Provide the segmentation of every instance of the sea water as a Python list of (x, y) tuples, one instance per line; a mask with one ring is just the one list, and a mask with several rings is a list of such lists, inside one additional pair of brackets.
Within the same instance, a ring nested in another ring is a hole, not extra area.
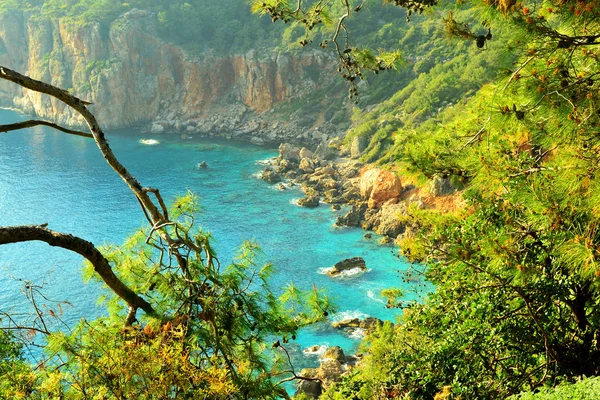
[[(299, 208), (294, 202), (303, 195), (298, 189), (279, 191), (277, 186), (259, 180), (257, 176), (269, 159), (277, 155), (275, 149), (211, 139), (183, 139), (176, 135), (144, 135), (138, 129), (107, 132), (107, 137), (117, 157), (143, 185), (160, 188), (165, 199), (171, 199), (190, 190), (199, 196), (202, 212), (198, 220), (204, 229), (212, 233), (220, 262), (230, 262), (245, 239), (257, 241), (262, 250), (261, 260), (274, 263), (275, 273), (271, 282), (277, 293), (290, 282), (304, 289), (309, 289), (314, 285), (325, 288), (339, 310), (329, 320), (303, 330), (291, 347), (299, 367), (317, 365), (320, 352), (313, 354), (301, 351), (312, 345), (326, 346), (340, 345), (347, 353), (355, 352), (361, 334), (348, 335), (330, 328), (331, 321), (352, 317), (373, 316), (394, 321), (400, 310), (386, 308), (380, 293), (383, 288), (404, 287), (401, 273), (410, 268), (393, 247), (377, 245), (379, 238), (366, 239), (361, 229), (335, 227), (333, 223), (337, 214), (324, 204), (314, 209)], [(118, 244), (146, 222), (135, 197), (102, 158), (93, 140), (40, 127), (0, 134), (0, 226), (48, 223), (51, 229), (76, 235), (99, 245), (107, 243)], [(31, 310), (22, 292), (24, 280), (44, 285), (43, 293), (51, 300), (67, 300), (73, 305), (63, 307), (63, 319), (68, 326), (83, 317), (92, 318), (105, 312), (96, 304), (100, 291), (99, 284), (84, 284), (82, 277), (82, 258), (68, 251), (51, 247), (43, 243), (30, 242), (0, 246), (0, 309), (17, 315)], [(334, 279), (322, 272), (344, 258), (364, 257), (369, 271)], [(0, 125), (25, 119), (12, 111), (0, 110)], [(198, 168), (202, 160), (208, 164), (207, 168)]]

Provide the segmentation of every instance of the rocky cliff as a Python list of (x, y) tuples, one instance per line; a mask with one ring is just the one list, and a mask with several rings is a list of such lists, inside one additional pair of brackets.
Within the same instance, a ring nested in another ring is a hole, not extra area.
[[(67, 89), (78, 97), (93, 103), (92, 108), (105, 128), (142, 126), (154, 133), (178, 132), (188, 135), (202, 134), (249, 140), (259, 143), (289, 141), (303, 143), (320, 142), (343, 133), (338, 129), (324, 122), (300, 128), (292, 119), (273, 113), (273, 108), (287, 100), (307, 96), (320, 85), (328, 84), (335, 77), (319, 71), (331, 71), (325, 66), (330, 60), (321, 52), (304, 52), (298, 55), (253, 51), (244, 54), (227, 56), (208, 53), (192, 57), (179, 47), (158, 39), (155, 16), (148, 11), (131, 10), (107, 26), (96, 23), (74, 24), (66, 20), (51, 20), (14, 11), (0, 16), (0, 64)], [(69, 125), (81, 124), (77, 116), (52, 99), (7, 83), (0, 83), (0, 105), (18, 107), (28, 113)]]

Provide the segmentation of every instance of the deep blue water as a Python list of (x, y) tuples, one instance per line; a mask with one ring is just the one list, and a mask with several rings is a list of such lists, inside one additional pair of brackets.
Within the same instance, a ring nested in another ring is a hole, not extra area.
[[(377, 245), (377, 237), (364, 240), (361, 229), (337, 228), (332, 225), (336, 215), (326, 204), (313, 210), (296, 207), (292, 202), (303, 195), (297, 190), (280, 191), (254, 176), (263, 167), (257, 162), (277, 155), (276, 150), (251, 145), (204, 139), (184, 140), (175, 136), (144, 136), (137, 130), (123, 130), (107, 134), (115, 154), (144, 185), (160, 188), (166, 200), (189, 189), (200, 196), (203, 212), (200, 219), (204, 229), (212, 232), (221, 263), (229, 262), (244, 240), (255, 239), (264, 251), (263, 259), (277, 266), (272, 285), (276, 290), (290, 282), (307, 289), (314, 284), (326, 288), (340, 310), (333, 318), (362, 314), (393, 320), (400, 311), (386, 309), (379, 295), (380, 290), (387, 287), (403, 287), (399, 272), (410, 268), (408, 264), (398, 259), (393, 248)], [(68, 135), (44, 127), (0, 134), (0, 226), (48, 223), (51, 229), (72, 233), (95, 243), (119, 243), (145, 222), (136, 199), (121, 180), (106, 164), (92, 140)], [(64, 319), (69, 324), (83, 317), (94, 317), (104, 312), (96, 303), (100, 288), (93, 284), (82, 284), (82, 259), (77, 255), (39, 243), (31, 243), (0, 246), (0, 310), (23, 312), (28, 310), (18, 279), (45, 283), (44, 293), (50, 298), (70, 301), (74, 306), (64, 308)], [(296, 349), (312, 345), (339, 345), (349, 352), (354, 350), (358, 341), (327, 328), (327, 323), (304, 330), (297, 340)], [(353, 278), (334, 279), (319, 273), (319, 269), (331, 266), (341, 259), (361, 255), (366, 261), (369, 271)], [(13, 111), (0, 110), (0, 123), (13, 122), (24, 118)], [(150, 146), (139, 143), (142, 138), (159, 140), (159, 144)], [(300, 364), (317, 362), (314, 356), (301, 359)], [(209, 166), (199, 170), (197, 164), (205, 159)]]

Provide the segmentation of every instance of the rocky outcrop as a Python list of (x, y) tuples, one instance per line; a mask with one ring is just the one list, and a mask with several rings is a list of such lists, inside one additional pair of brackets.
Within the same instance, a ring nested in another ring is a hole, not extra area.
[[(73, 94), (95, 104), (90, 107), (104, 127), (146, 126), (148, 131), (156, 134), (178, 132), (190, 135), (211, 135), (264, 143), (278, 143), (291, 140), (316, 146), (322, 141), (343, 134), (341, 130), (324, 122), (319, 126), (303, 128), (288, 117), (270, 112), (285, 100), (311, 95), (318, 85), (325, 85), (335, 79), (335, 73), (328, 68), (329, 60), (323, 51), (304, 52), (294, 55), (271, 52), (250, 51), (244, 54), (222, 56), (209, 52), (191, 55), (176, 45), (160, 40), (157, 28), (157, 16), (147, 11), (133, 9), (108, 25), (96, 22), (78, 24), (66, 19), (48, 19), (39, 15), (32, 17), (24, 12), (12, 11), (0, 15), (0, 64), (69, 90)], [(27, 112), (68, 125), (82, 124), (79, 116), (47, 96), (23, 90), (15, 84), (0, 82), (0, 104), (19, 108)]]
[(281, 177), (278, 173), (271, 169), (265, 168), (262, 173), (260, 177), (264, 180), (269, 183), (277, 183), (282, 181)]
[(323, 360), (335, 360), (341, 363), (342, 364), (346, 363), (346, 358), (342, 348), (338, 346), (333, 346), (326, 350), (326, 351), (323, 356)]
[(378, 208), (385, 203), (391, 200), (398, 200), (402, 191), (402, 186), (399, 177), (392, 172), (376, 168), (365, 170), (361, 176), (360, 181), (360, 192), (363, 199), (367, 200), (369, 208)]
[(348, 270), (359, 269), (363, 271), (367, 270), (365, 260), (361, 257), (355, 257), (351, 258), (345, 259), (336, 263), (327, 273), (331, 276), (336, 276)]
[(318, 207), (320, 202), (320, 198), (317, 196), (307, 196), (298, 200), (298, 205), (303, 207), (312, 208)]

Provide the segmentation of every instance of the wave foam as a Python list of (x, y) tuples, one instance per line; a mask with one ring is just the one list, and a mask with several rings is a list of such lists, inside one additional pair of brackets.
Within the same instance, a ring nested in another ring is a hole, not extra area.
[(373, 300), (379, 302), (383, 304), (385, 304), (385, 301), (381, 299), (376, 296), (373, 290), (368, 290), (367, 293), (367, 297), (368, 297)]
[(345, 310), (347, 311), (338, 312), (333, 315), (332, 318), (333, 321), (340, 321), (344, 320), (357, 318), (359, 319), (363, 319), (369, 316), (369, 315), (364, 313), (359, 310)]
[(154, 139), (140, 139), (139, 142), (140, 144), (149, 145), (157, 145), (161, 143), (158, 140)]
[(308, 347), (302, 350), (303, 354), (308, 355), (315, 355), (320, 357), (323, 356), (328, 348), (326, 345), (317, 345), (309, 347)]
[(273, 165), (275, 160), (276, 160), (276, 157), (272, 157), (274, 158), (271, 158), (260, 160), (255, 161), (255, 164), (258, 165), (264, 166)]
[[(357, 276), (367, 272), (371, 271), (371, 269), (364, 270), (360, 268), (356, 267), (358, 268), (354, 268), (346, 270), (345, 270), (336, 275), (332, 276), (334, 278), (348, 278)], [(327, 267), (323, 268), (320, 268), (317, 272), (318, 274), (327, 275), (332, 271), (333, 271), (334, 267)]]
[(357, 340), (362, 340), (365, 336), (366, 333), (364, 329), (360, 328), (356, 328), (352, 330), (352, 331), (349, 335), (350, 338)]

